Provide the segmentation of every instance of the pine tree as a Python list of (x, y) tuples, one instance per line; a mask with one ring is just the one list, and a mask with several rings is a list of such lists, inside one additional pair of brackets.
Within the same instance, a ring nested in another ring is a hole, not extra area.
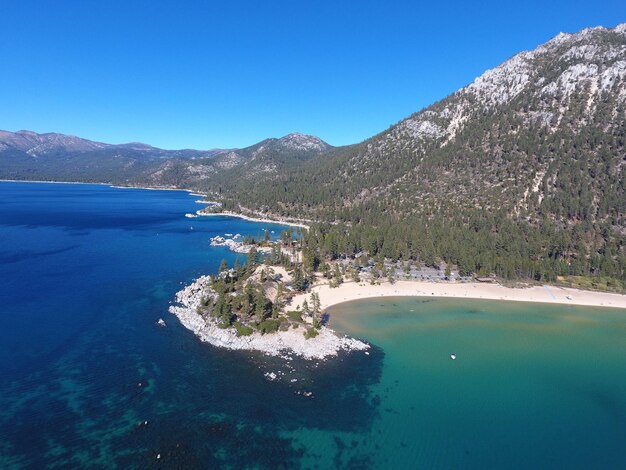
[(228, 266), (226, 260), (224, 259), (223, 258), (219, 267), (219, 271), (220, 273), (224, 272), (228, 270)]
[(300, 292), (305, 290), (306, 286), (306, 282), (304, 274), (300, 266), (295, 266), (292, 277), (292, 284), (295, 290)]
[(317, 316), (321, 314), (321, 303), (319, 295), (316, 291), (311, 293), (311, 298), (312, 312), (314, 316)]
[(248, 254), (246, 266), (247, 266), (249, 272), (253, 272), (256, 267), (257, 263), (258, 253), (256, 247), (252, 246)]
[(339, 264), (335, 264), (333, 276), (335, 281), (337, 285), (340, 285), (343, 281), (343, 277), (340, 269)]

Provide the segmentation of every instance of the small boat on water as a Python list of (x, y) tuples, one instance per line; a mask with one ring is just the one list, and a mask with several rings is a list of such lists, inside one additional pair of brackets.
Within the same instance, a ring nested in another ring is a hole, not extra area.
[(450, 358), (453, 360), (455, 360), (457, 357), (458, 356), (454, 353), (450, 355)]

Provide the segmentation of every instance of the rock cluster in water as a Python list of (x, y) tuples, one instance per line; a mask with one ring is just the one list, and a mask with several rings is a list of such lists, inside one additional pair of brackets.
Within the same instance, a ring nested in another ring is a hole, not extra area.
[(237, 241), (237, 239), (242, 237), (238, 233), (232, 238), (227, 238), (220, 236), (215, 236), (210, 239), (210, 246), (222, 246), (226, 247), (232, 251), (238, 253), (248, 253), (251, 249), (253, 245), (245, 244), (241, 241)]

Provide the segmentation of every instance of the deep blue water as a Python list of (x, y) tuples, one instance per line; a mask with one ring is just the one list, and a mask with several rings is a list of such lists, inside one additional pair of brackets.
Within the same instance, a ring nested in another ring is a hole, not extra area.
[[(106, 186), (0, 182), (0, 398), (0, 468), (73, 468), (79, 466), (95, 468), (143, 468), (158, 465), (170, 468), (209, 468), (224, 467), (291, 468), (319, 459), (313, 445), (296, 441), (289, 434), (302, 429), (315, 429), (327, 434), (368, 429), (377, 411), (376, 398), (369, 395), (369, 386), (379, 380), (382, 354), (345, 356), (322, 365), (295, 360), (287, 365), (284, 361), (253, 354), (222, 351), (200, 342), (166, 310), (178, 288), (201, 274), (215, 272), (224, 257), (231, 265), (237, 256), (223, 248), (208, 246), (209, 237), (226, 233), (257, 234), (264, 228), (278, 232), (283, 227), (224, 217), (187, 219), (184, 214), (198, 209), (197, 198), (185, 192), (110, 188)], [(282, 370), (299, 381), (269, 382), (263, 372)], [(161, 316), (168, 322), (165, 329), (155, 325)], [(305, 398), (300, 392), (314, 391), (314, 398)], [(368, 461), (366, 453), (359, 454), (360, 463)]]

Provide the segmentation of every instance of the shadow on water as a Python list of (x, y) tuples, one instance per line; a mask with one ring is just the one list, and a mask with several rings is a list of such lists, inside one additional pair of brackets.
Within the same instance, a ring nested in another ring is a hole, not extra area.
[(38, 252), (27, 251), (15, 252), (8, 252), (0, 253), (0, 263), (6, 264), (15, 263), (22, 261), (27, 260), (46, 257), (51, 255), (60, 254), (68, 251), (73, 250), (79, 247), (79, 245), (72, 245), (67, 247), (51, 250), (42, 251)]

